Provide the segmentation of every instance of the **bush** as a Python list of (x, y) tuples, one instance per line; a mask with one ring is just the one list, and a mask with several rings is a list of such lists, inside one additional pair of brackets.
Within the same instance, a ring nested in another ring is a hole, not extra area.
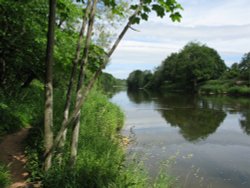
[(17, 89), (14, 93), (9, 94), (9, 93), (0, 92), (1, 101), (0, 104), (0, 135), (1, 135), (14, 132), (21, 128), (31, 125), (35, 121), (37, 121), (37, 119), (41, 118), (42, 114), (43, 102), (44, 97), (43, 94), (43, 90), (39, 81), (33, 81), (31, 85), (29, 87), (25, 88), (21, 88)]
[(228, 91), (229, 94), (240, 95), (250, 95), (250, 87), (244, 86), (236, 86), (229, 88)]
[(219, 94), (226, 93), (227, 90), (225, 86), (221, 85), (212, 85), (206, 84), (208, 85), (205, 85), (200, 88), (200, 92), (202, 93), (209, 94)]
[(1, 164), (0, 165), (0, 186), (1, 188), (5, 188), (9, 185), (10, 185), (11, 180), (10, 179), (10, 174), (6, 166), (5, 166)]
[(234, 81), (236, 80), (210, 80), (200, 87), (199, 92), (199, 93), (212, 94), (222, 94), (226, 93), (232, 95), (250, 95), (250, 88), (243, 84), (245, 83), (240, 81), (241, 85), (239, 85), (239, 81), (237, 82)]

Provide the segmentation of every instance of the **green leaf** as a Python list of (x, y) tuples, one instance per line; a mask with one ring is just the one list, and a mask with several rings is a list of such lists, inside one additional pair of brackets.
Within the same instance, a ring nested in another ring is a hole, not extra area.
[(140, 18), (138, 17), (132, 17), (134, 18), (130, 18), (131, 23), (134, 24), (139, 24), (140, 22)]
[(174, 21), (180, 22), (182, 17), (180, 13), (178, 12), (176, 12), (172, 14), (171, 13), (170, 17), (172, 20), (172, 21), (176, 22)]
[(146, 4), (149, 4), (153, 1), (151, 0), (144, 0), (145, 5)]
[(152, 10), (147, 6), (143, 6), (143, 11), (146, 13), (148, 13)]
[(132, 5), (131, 4), (130, 9), (135, 10), (138, 8), (138, 5)]
[(147, 21), (148, 19), (148, 15), (146, 13), (142, 13), (141, 16), (142, 19)]
[(157, 14), (157, 16), (161, 17), (161, 18), (165, 16), (165, 11), (163, 7), (157, 4), (153, 4), (152, 6), (152, 10), (154, 10)]

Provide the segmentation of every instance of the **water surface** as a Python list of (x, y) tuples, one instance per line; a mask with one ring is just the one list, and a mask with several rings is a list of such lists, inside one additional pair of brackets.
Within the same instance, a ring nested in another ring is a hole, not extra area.
[(128, 152), (140, 154), (146, 159), (145, 163), (149, 170), (152, 177), (156, 175), (159, 170), (159, 163), (170, 159), (174, 162), (169, 169), (169, 173), (178, 179), (177, 183), (181, 187), (190, 187), (194, 188), (199, 187), (228, 188), (246, 188), (250, 187), (250, 100), (247, 98), (234, 98), (223, 96), (213, 96), (205, 97), (183, 94), (160, 94), (145, 92), (128, 92), (122, 91), (112, 97), (111, 101), (117, 104), (122, 108), (126, 115), (126, 123), (124, 129), (124, 134), (130, 135), (132, 130), (135, 136), (135, 143), (130, 146)]

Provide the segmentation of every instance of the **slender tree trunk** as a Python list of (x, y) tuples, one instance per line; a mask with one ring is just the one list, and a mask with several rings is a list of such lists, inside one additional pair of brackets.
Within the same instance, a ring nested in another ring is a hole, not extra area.
[(5, 83), (5, 79), (6, 69), (6, 62), (5, 61), (1, 56), (0, 61), (0, 76), (1, 74), (0, 79), (0, 86), (2, 86), (3, 87)]
[[(70, 105), (71, 105), (72, 91), (76, 73), (77, 71), (77, 66), (80, 58), (80, 54), (81, 46), (86, 26), (87, 23), (86, 23), (89, 16), (91, 4), (91, 0), (89, 0), (87, 4), (85, 13), (82, 19), (82, 24), (78, 40), (76, 49), (76, 53), (72, 64), (73, 64), (72, 70), (71, 72), (70, 79), (66, 96), (66, 101), (65, 105), (64, 110), (63, 122), (66, 122), (68, 120)], [(67, 132), (67, 130), (66, 128), (61, 139), (59, 144), (60, 150), (58, 151), (62, 151), (63, 148), (65, 144)], [(61, 164), (62, 153), (63, 152), (59, 152), (59, 157), (58, 155), (59, 161)]]
[(79, 98), (79, 102), (78, 105), (76, 105), (72, 113), (69, 117), (67, 121), (62, 122), (61, 128), (60, 129), (55, 138), (53, 146), (52, 146), (48, 152), (49, 153), (45, 153), (44, 157), (45, 157), (51, 153), (57, 148), (64, 131), (70, 126), (72, 122), (76, 121), (78, 113), (81, 108), (85, 102), (85, 100), (90, 91), (95, 83), (97, 79), (101, 73), (103, 68), (107, 65), (108, 61), (108, 59), (113, 53), (124, 36), (127, 31), (130, 27), (132, 22), (132, 19), (137, 15), (140, 10), (142, 6), (138, 6), (138, 8), (131, 17), (130, 17), (128, 22), (122, 31), (113, 45), (110, 51), (108, 52), (106, 61), (103, 64), (96, 72), (93, 76), (89, 83), (85, 88), (81, 88), (80, 92), (81, 94)]
[[(93, 3), (91, 7), (91, 11), (89, 20), (88, 25), (88, 29), (85, 44), (82, 61), (81, 62), (80, 72), (79, 75), (77, 87), (76, 106), (80, 104), (79, 103), (81, 98), (81, 90), (83, 87), (84, 73), (85, 65), (87, 64), (88, 60), (88, 56), (90, 43), (93, 29), (96, 7), (98, 0), (93, 0)], [(72, 168), (74, 165), (76, 160), (78, 144), (79, 137), (80, 121), (80, 117), (81, 111), (79, 108), (76, 119), (72, 128), (72, 133), (71, 148), (71, 152), (69, 164)]]
[[(48, 26), (47, 45), (46, 56), (45, 65), (46, 69), (45, 82), (45, 100), (44, 121), (44, 138), (45, 154), (49, 151), (53, 144), (53, 129), (52, 131), (53, 123), (53, 72), (53, 54), (54, 40), (55, 20), (56, 4), (56, 0), (50, 0), (49, 8), (49, 22)], [(51, 166), (52, 157), (52, 153), (51, 153), (45, 157), (44, 168), (46, 172)]]
[[(49, 10), (49, 21), (48, 28), (47, 45), (46, 56), (45, 65), (46, 69), (45, 82), (45, 99), (44, 120), (44, 142), (45, 152), (48, 152), (51, 147), (53, 144), (53, 129), (52, 131), (53, 123), (53, 83), (52, 85), (53, 79), (53, 52), (54, 44), (55, 24), (56, 4), (56, 0), (50, 0), (49, 5), (50, 9)], [(50, 153), (45, 159), (44, 166), (44, 170), (46, 171), (51, 167), (52, 153)]]

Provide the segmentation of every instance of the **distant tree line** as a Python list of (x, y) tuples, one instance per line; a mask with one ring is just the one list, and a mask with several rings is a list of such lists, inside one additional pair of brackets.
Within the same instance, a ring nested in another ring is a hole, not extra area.
[(113, 75), (105, 72), (103, 72), (100, 77), (98, 81), (98, 83), (100, 87), (103, 91), (108, 92), (110, 92), (117, 89), (114, 88), (125, 86), (126, 84), (126, 80), (120, 79), (115, 78)]
[(241, 80), (244, 82), (248, 82), (249, 86), (250, 74), (250, 52), (244, 55), (240, 63), (234, 63), (229, 69), (221, 58), (217, 51), (203, 44), (198, 43), (194, 42), (190, 42), (179, 52), (170, 54), (161, 64), (161, 65), (157, 67), (153, 73), (147, 70), (143, 71), (139, 70), (136, 70), (130, 73), (127, 79), (127, 84), (129, 89), (139, 89), (143, 88), (152, 89), (160, 89), (158, 88), (173, 90), (187, 90), (196, 91), (198, 87), (207, 81), (211, 80), (222, 79), (232, 79)]

